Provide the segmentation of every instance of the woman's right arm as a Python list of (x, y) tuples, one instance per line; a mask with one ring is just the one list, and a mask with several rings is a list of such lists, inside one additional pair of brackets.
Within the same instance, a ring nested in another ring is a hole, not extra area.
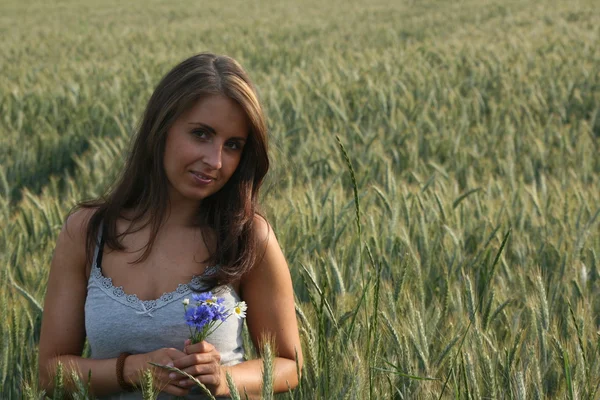
[[(71, 215), (67, 220), (59, 235), (51, 265), (45, 298), (39, 352), (39, 382), (41, 387), (52, 393), (57, 364), (61, 362), (68, 377), (71, 371), (75, 371), (85, 383), (91, 370), (91, 390), (97, 397), (121, 391), (116, 374), (116, 359), (90, 359), (81, 357), (85, 339), (84, 307), (87, 293), (86, 255), (85, 250), (87, 225), (94, 210), (82, 209)], [(134, 383), (139, 382), (139, 370), (148, 367), (148, 361), (164, 364), (171, 362), (185, 354), (175, 349), (160, 349), (151, 353), (128, 356), (125, 361), (124, 378)], [(186, 395), (188, 390), (169, 384), (168, 372), (156, 371), (155, 377), (165, 392), (176, 395)]]

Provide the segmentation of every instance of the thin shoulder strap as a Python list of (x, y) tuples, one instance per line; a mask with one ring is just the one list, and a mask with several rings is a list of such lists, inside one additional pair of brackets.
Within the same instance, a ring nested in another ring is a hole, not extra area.
[(95, 265), (100, 269), (101, 269), (104, 241), (104, 227), (102, 223), (101, 225), (98, 233), (97, 240), (97, 244), (94, 255), (93, 264), (94, 265)]

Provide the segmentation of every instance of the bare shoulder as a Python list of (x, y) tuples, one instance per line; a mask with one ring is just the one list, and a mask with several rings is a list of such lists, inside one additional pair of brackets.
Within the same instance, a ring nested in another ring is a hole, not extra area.
[(276, 240), (274, 232), (271, 226), (267, 220), (262, 216), (257, 214), (254, 218), (254, 224), (253, 229), (254, 237), (258, 244), (259, 248), (264, 251), (267, 247), (269, 243), (270, 239)]
[(52, 262), (50, 267), (49, 286), (64, 288), (65, 282), (72, 286), (79, 287), (87, 282), (87, 269), (88, 265), (86, 252), (87, 234), (88, 226), (96, 210), (91, 208), (83, 208), (75, 211), (68, 216), (57, 239)]
[(85, 235), (87, 231), (88, 225), (92, 217), (98, 209), (95, 208), (79, 208), (70, 214), (67, 218), (62, 230), (67, 237), (71, 240), (79, 240), (83, 237), (85, 240)]
[[(70, 262), (67, 264), (63, 264), (64, 267), (81, 268), (85, 266), (86, 262), (86, 252), (87, 234), (88, 226), (92, 217), (97, 210), (93, 208), (82, 208), (75, 211), (68, 216), (57, 239), (55, 250), (54, 257), (59, 259), (68, 258)], [(53, 263), (53, 266), (59, 266), (59, 263)]]
[(289, 268), (272, 227), (264, 217), (257, 215), (254, 220), (254, 235), (257, 245), (257, 255), (256, 264), (245, 275), (241, 281), (242, 290), (244, 287), (253, 289), (259, 287), (261, 291), (264, 285), (268, 285), (270, 282), (274, 284), (283, 276), (284, 280), (289, 276)]

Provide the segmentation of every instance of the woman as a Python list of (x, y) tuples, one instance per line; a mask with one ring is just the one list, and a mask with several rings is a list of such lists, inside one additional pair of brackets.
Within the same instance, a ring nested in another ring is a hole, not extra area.
[[(238, 388), (251, 396), (260, 394), (262, 361), (258, 360), (245, 361), (241, 337), (242, 321), (231, 317), (205, 341), (191, 345), (181, 302), (192, 294), (211, 290), (230, 304), (243, 300), (247, 303), (247, 325), (255, 346), (260, 349), (262, 337), (271, 337), (276, 348), (274, 389), (277, 393), (298, 385), (297, 364), (302, 365), (302, 355), (295, 314), (292, 284), (287, 264), (270, 226), (257, 212), (258, 192), (268, 167), (266, 122), (255, 91), (244, 70), (231, 58), (200, 53), (180, 63), (163, 78), (150, 99), (120, 179), (104, 199), (83, 203), (67, 220), (58, 238), (49, 276), (39, 350), (40, 382), (44, 388), (51, 390), (58, 361), (85, 379), (91, 370), (91, 388), (94, 395), (109, 398), (141, 398), (141, 393), (134, 391), (140, 380), (140, 371), (149, 367), (149, 362), (174, 366), (194, 376), (208, 387), (215, 396), (229, 395), (224, 373), (229, 372)], [(154, 371), (163, 396), (173, 395), (194, 398), (191, 380), (157, 367)], [(91, 349), (91, 358), (81, 357), (86, 335)]]

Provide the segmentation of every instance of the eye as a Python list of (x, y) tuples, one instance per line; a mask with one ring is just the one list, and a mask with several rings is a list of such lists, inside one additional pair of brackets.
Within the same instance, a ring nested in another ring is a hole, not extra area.
[(192, 133), (193, 135), (201, 139), (205, 139), (209, 137), (209, 132), (204, 129), (196, 129), (192, 131)]
[(240, 150), (243, 148), (243, 144), (238, 141), (229, 141), (225, 144), (229, 149), (234, 150)]

